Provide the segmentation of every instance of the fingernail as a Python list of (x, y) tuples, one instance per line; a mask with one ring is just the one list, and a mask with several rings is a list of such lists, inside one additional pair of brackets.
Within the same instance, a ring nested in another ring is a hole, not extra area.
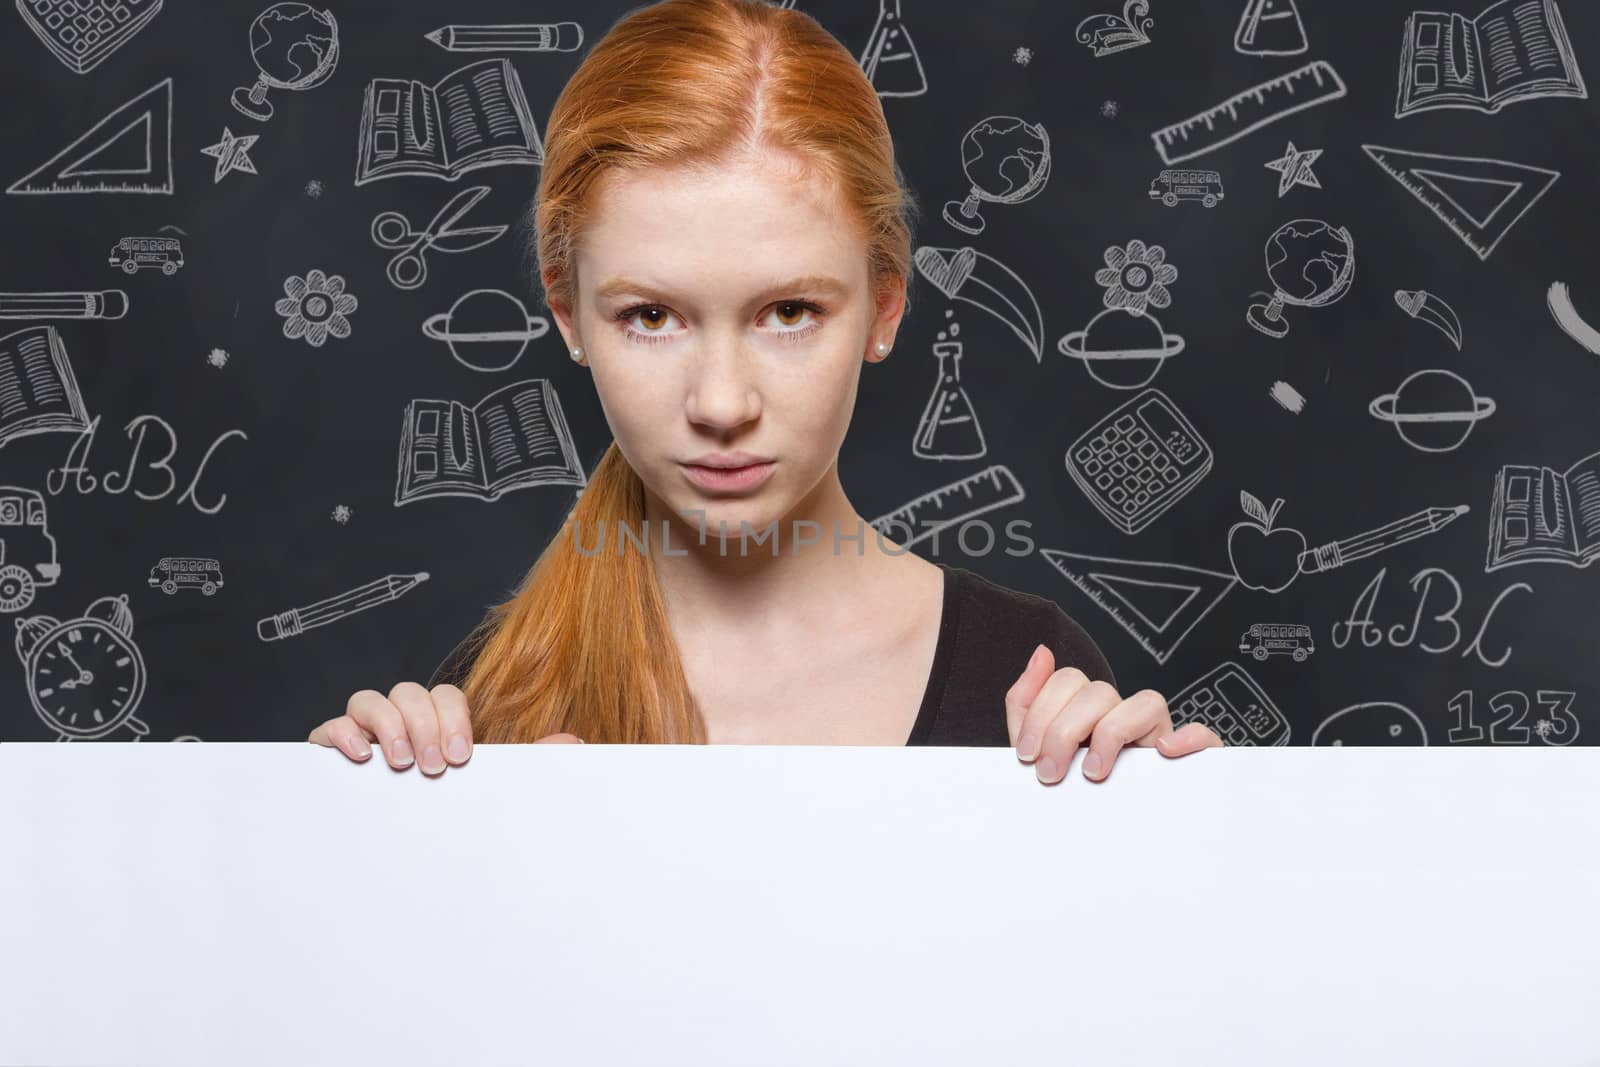
[(412, 749), (407, 740), (399, 739), (392, 744), (392, 762), (405, 766), (409, 766), (413, 759)]
[(467, 745), (463, 737), (457, 733), (450, 737), (447, 745), (450, 759), (456, 763), (467, 759)]
[(1083, 764), (1083, 772), (1088, 777), (1097, 779), (1101, 776), (1103, 762), (1099, 753), (1091, 750), (1085, 758)]
[(428, 773), (437, 773), (444, 769), (444, 761), (438, 744), (429, 744), (423, 753), (421, 761), (421, 769)]
[(579, 738), (577, 742), (581, 744), (586, 743), (584, 739)]
[(1028, 664), (1029, 668), (1033, 667), (1039, 662), (1044, 649), (1044, 645), (1038, 645), (1035, 649), (1031, 656)]
[(371, 750), (369, 745), (363, 738), (353, 738), (348, 741), (348, 750), (353, 757), (360, 759), (364, 759), (370, 755)]
[(1060, 776), (1055, 761), (1049, 757), (1045, 757), (1036, 765), (1037, 778), (1044, 783), (1054, 783)]
[(1025, 761), (1033, 759), (1037, 754), (1036, 750), (1038, 742), (1037, 736), (1030, 733), (1022, 736), (1018, 743), (1017, 752), (1019, 759)]

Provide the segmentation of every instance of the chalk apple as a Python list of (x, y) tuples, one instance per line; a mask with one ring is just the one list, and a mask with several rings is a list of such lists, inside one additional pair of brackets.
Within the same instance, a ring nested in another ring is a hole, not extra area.
[(1249, 518), (1230, 527), (1228, 538), (1228, 553), (1235, 574), (1246, 587), (1274, 593), (1284, 591), (1299, 574), (1299, 557), (1306, 549), (1305, 538), (1299, 530), (1288, 527), (1274, 527), (1274, 521), (1284, 502), (1282, 498), (1277, 498), (1269, 511), (1253, 494), (1240, 490), (1241, 508)]

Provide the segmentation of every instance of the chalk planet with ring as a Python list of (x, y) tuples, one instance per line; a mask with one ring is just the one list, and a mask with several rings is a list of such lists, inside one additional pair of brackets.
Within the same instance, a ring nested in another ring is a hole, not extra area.
[[(1165, 332), (1156, 318), (1147, 312), (1135, 312), (1121, 307), (1104, 309), (1092, 318), (1083, 330), (1073, 331), (1058, 339), (1058, 350), (1069, 357), (1083, 361), (1091, 377), (1102, 384), (1115, 389), (1135, 389), (1148, 384), (1168, 358), (1182, 352), (1186, 344), (1182, 336)], [(1128, 369), (1129, 375), (1119, 374), (1113, 369), (1119, 365)]]
[[(491, 372), (509, 369), (520, 359), (529, 341), (543, 337), (549, 330), (549, 321), (545, 317), (529, 315), (525, 306), (514, 295), (498, 289), (473, 289), (460, 296), (447, 312), (429, 316), (422, 324), (422, 333), (431, 339), (445, 342), (458, 362), (474, 370)], [(511, 353), (503, 361), (492, 364), (484, 360), (468, 358), (464, 350), (476, 356), (479, 352), (496, 351)]]
[(1418, 450), (1428, 452), (1449, 452), (1463, 444), (1474, 425), (1495, 412), (1497, 406), (1492, 398), (1476, 396), (1469, 382), (1451, 371), (1436, 368), (1416, 371), (1404, 379), (1394, 391), (1376, 397), (1369, 403), (1369, 414), (1394, 426), (1401, 439)]

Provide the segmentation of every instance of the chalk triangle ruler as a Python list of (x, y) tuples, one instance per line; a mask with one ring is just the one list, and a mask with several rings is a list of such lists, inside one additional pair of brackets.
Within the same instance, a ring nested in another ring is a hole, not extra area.
[(1066, 578), (1105, 611), (1162, 665), (1190, 632), (1238, 582), (1234, 574), (1162, 562), (1144, 562), (1042, 549), (1041, 554)]
[(169, 76), (117, 108), (40, 165), (8, 186), (6, 193), (24, 195), (104, 193), (172, 194), (173, 174), (171, 155), (172, 111), (172, 80)]
[(1546, 193), (1561, 174), (1555, 170), (1500, 160), (1420, 152), (1366, 143), (1362, 147), (1372, 160), (1454, 232), (1480, 259), (1485, 261), (1514, 225)]

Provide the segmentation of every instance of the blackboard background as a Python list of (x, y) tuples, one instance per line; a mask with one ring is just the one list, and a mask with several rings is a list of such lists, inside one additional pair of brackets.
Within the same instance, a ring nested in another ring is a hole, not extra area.
[[(1568, 690), (1589, 736), (1596, 721), (1596, 571), (1543, 563), (1484, 573), (1491, 484), (1502, 463), (1565, 467), (1600, 446), (1595, 410), (1600, 361), (1562, 334), (1545, 307), (1546, 287), (1560, 278), (1595, 320), (1600, 284), (1593, 262), (1598, 133), (1594, 100), (1538, 100), (1488, 115), (1458, 109), (1392, 118), (1405, 3), (1299, 0), (1312, 48), (1302, 57), (1249, 57), (1231, 49), (1240, 0), (1154, 0), (1150, 45), (1097, 59), (1073, 38), (1078, 22), (1116, 0), (971, 5), (905, 0), (903, 15), (929, 80), (925, 95), (883, 100), (902, 166), (925, 210), (917, 245), (972, 246), (1015, 270), (1036, 296), (1046, 324), (1042, 364), (1000, 323), (918, 281), (892, 358), (864, 368), (857, 413), (840, 459), (846, 492), (868, 519), (998, 462), (1026, 488), (1026, 500), (988, 516), (997, 529), (1022, 518), (1038, 547), (1228, 570), (1227, 528), (1240, 519), (1239, 490), (1286, 500), (1281, 518), (1315, 544), (1365, 531), (1429, 505), (1470, 504), (1470, 513), (1436, 534), (1271, 594), (1235, 588), (1161, 665), (1039, 556), (966, 555), (949, 535), (918, 552), (1059, 601), (1105, 648), (1125, 693), (1147, 685), (1171, 694), (1224, 659), (1243, 663), (1290, 719), (1298, 745), (1331, 713), (1359, 702), (1396, 701), (1416, 712), (1434, 744), (1448, 743), (1451, 697), (1471, 689), (1480, 709), (1498, 691)], [(377, 211), (398, 209), (420, 226), (463, 184), (493, 187), (468, 224), (518, 220), (538, 177), (533, 166), (481, 168), (454, 182), (412, 176), (353, 185), (362, 90), (372, 77), (438, 78), (479, 55), (445, 53), (422, 36), (440, 24), (580, 21), (587, 49), (631, 4), (478, 1), (438, 4), (337, 0), (342, 55), (331, 80), (307, 92), (272, 91), (275, 117), (255, 124), (229, 107), (229, 93), (256, 78), (246, 41), (261, 2), (169, 3), (150, 26), (85, 76), (60, 66), (10, 10), (0, 44), (4, 185), (27, 172), (118, 105), (165, 77), (173, 77), (175, 194), (0, 197), (0, 290), (127, 289), (132, 309), (121, 321), (56, 321), (98, 434), (87, 464), (96, 475), (129, 467), (129, 420), (153, 413), (175, 429), (177, 486), (160, 499), (71, 489), (45, 498), (63, 575), (19, 615), (77, 616), (97, 597), (127, 593), (149, 679), (138, 711), (153, 739), (300, 739), (358, 689), (420, 679), (525, 571), (574, 498), (570, 486), (528, 488), (487, 503), (457, 496), (393, 505), (403, 406), (422, 396), (473, 401), (513, 379), (550, 378), (587, 471), (610, 438), (588, 371), (570, 362), (553, 327), (511, 370), (489, 375), (463, 367), (418, 327), (471, 288), (507, 288), (537, 315), (519, 231), (464, 255), (430, 254), (427, 284), (409, 293), (391, 286), (367, 229)], [(1215, 468), (1181, 503), (1134, 537), (1110, 527), (1066, 476), (1062, 454), (1079, 433), (1132, 394), (1100, 387), (1054, 343), (1100, 310), (1102, 251), (1135, 238), (1162, 245), (1180, 272), (1161, 323), (1188, 343), (1155, 379), (1211, 444)], [(1150, 132), (1316, 57), (1334, 64), (1350, 92), (1181, 166), (1219, 169), (1228, 193), (1217, 209), (1162, 207), (1146, 191), (1161, 167)], [(1563, 175), (1484, 262), (1363, 154), (1362, 142), (1531, 163)], [(1304, 215), (1348, 227), (1356, 239), (1356, 281), (1345, 299), (1325, 309), (1289, 309), (1290, 336), (1272, 341), (1244, 324), (1251, 293), (1267, 287), (1262, 244), (1280, 223)], [(939, 218), (944, 202), (966, 195), (959, 145), (967, 130), (987, 115), (1015, 115), (1048, 128), (1053, 170), (1043, 194), (1016, 206), (984, 204), (985, 232), (969, 239)], [(1415, 369), (1450, 368), (1499, 405), (1454, 453), (1412, 450), (1366, 407)], [(984, 458), (945, 464), (914, 457), (910, 440), (937, 375), (932, 346), (953, 308), (965, 347), (961, 371), (989, 444)], [(1420, 649), (1449, 642), (1447, 583), (1437, 587), (1412, 645), (1334, 648), (1329, 633), (1380, 569), (1388, 568), (1373, 620), (1387, 630), (1414, 617), (1413, 573), (1432, 565), (1460, 581), (1462, 640), (1445, 654)], [(285, 278), (314, 268), (341, 275), (360, 302), (349, 338), (317, 347), (283, 337), (275, 303)], [(255, 620), (389, 574), (427, 570), (432, 578), (401, 599), (284, 641), (259, 641)], [(44, 432), (0, 447), (0, 482), (43, 490), (78, 436)], [(188, 264), (175, 276), (120, 274), (104, 258), (120, 236), (153, 234), (179, 226)], [(1319, 649), (1307, 663), (1244, 661), (1237, 639), (1255, 621), (1308, 622)], [(216, 556), (227, 579), (217, 596), (161, 594), (145, 578), (163, 555)], [(584, 53), (511, 54), (543, 136), (551, 102)], [(21, 741), (56, 736), (32, 710), (19, 658), (0, 658), (0, 736)], [(1396, 288), (1435, 291), (1462, 313), (1465, 350), (1395, 308)], [(821, 0), (801, 4), (859, 56), (875, 21), (875, 4)], [(1313, 168), (1323, 186), (1278, 196), (1272, 161), (1289, 141), (1324, 152)], [(223, 129), (260, 136), (250, 153), (259, 172), (214, 179), (205, 148)], [(1561, 6), (1581, 66), (1600, 64), (1600, 10), (1569, 0)], [(1502, 668), (1463, 655), (1495, 595), (1518, 580), (1483, 640), (1486, 657), (1515, 649)], [(197, 494), (215, 515), (177, 502), (213, 439), (237, 428), (209, 461)], [(1305, 411), (1291, 415), (1267, 396), (1279, 378), (1306, 395)], [(159, 495), (167, 479), (143, 463), (132, 488)], [(166, 450), (153, 426), (144, 463)]]

